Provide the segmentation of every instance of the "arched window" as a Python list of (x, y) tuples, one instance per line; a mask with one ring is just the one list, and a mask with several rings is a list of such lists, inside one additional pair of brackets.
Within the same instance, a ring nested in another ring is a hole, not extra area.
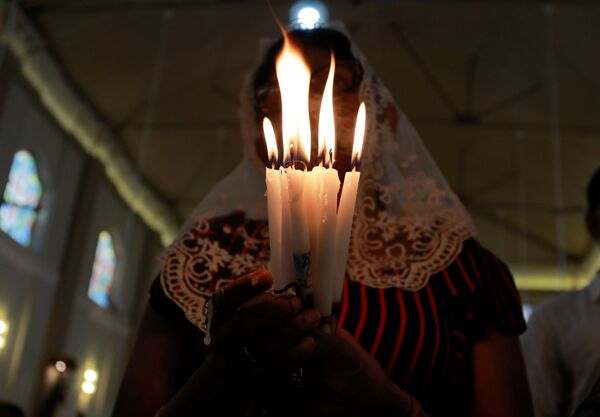
[(42, 187), (38, 176), (36, 163), (31, 153), (26, 150), (20, 150), (14, 154), (7, 184), (3, 194), (3, 199), (0, 208), (0, 229), (6, 233), (23, 246), (30, 246), (32, 230), (38, 215), (40, 201), (42, 194)]
[(88, 297), (101, 307), (106, 309), (110, 304), (110, 297), (113, 281), (116, 263), (116, 257), (113, 244), (113, 240), (109, 232), (101, 230), (97, 243), (93, 268), (88, 290)]

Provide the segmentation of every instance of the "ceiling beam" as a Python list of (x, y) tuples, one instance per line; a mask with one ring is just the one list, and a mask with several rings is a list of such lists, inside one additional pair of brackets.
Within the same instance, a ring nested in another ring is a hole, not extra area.
[[(554, 255), (559, 253), (559, 249), (554, 243), (534, 234), (530, 231), (523, 228), (513, 223), (508, 219), (498, 215), (488, 208), (483, 208), (476, 203), (469, 201), (463, 201), (468, 210), (487, 222), (529, 242), (550, 255)], [(569, 263), (577, 264), (582, 261), (582, 258), (571, 254), (565, 253), (565, 257)]]
[[(118, 0), (114, 1), (83, 2), (76, 0), (74, 1), (54, 1), (50, 3), (44, 2), (33, 4), (27, 8), (27, 13), (34, 17), (46, 13), (100, 13), (104, 12), (109, 13), (118, 12), (141, 11), (186, 10), (199, 10), (221, 7), (231, 4), (243, 4), (247, 5), (252, 3), (244, 0), (175, 0), (137, 1)], [(291, 3), (287, 0), (270, 0), (276, 6), (284, 6), (289, 7)], [(255, 2), (255, 6), (261, 6), (265, 8), (265, 13), (268, 13), (266, 2)]]
[(139, 215), (149, 228), (157, 232), (165, 245), (171, 242), (178, 232), (180, 221), (174, 210), (163, 200), (141, 175), (128, 158), (121, 145), (122, 141), (79, 94), (68, 80), (60, 66), (49, 53), (42, 35), (38, 32), (17, 5), (16, 1), (0, 0), (0, 7), (2, 19), (0, 26), (2, 33), (0, 41), (6, 44), (20, 62), (23, 75), (38, 94), (42, 103), (63, 129), (77, 140), (84, 150), (101, 162), (105, 169), (106, 175), (126, 203)]
[(423, 57), (419, 53), (410, 40), (407, 38), (399, 24), (394, 22), (389, 24), (390, 29), (401, 45), (405, 50), (409, 57), (421, 72), (439, 98), (446, 106), (451, 113), (457, 118), (462, 112), (451, 96), (439, 80)]
[[(448, 119), (438, 119), (413, 117), (411, 120), (418, 128), (438, 128), (461, 129), (475, 129), (483, 131), (508, 131), (513, 133), (520, 131), (525, 133), (530, 132), (543, 132), (545, 133), (552, 132), (554, 128), (551, 124), (522, 122), (506, 120), (507, 121), (482, 121), (476, 124), (468, 125), (458, 123), (454, 120)], [(600, 134), (600, 125), (565, 124), (561, 124), (559, 129), (561, 133), (565, 134), (576, 133), (588, 136), (581, 136), (577, 139), (589, 139), (597, 141)], [(514, 136), (506, 136), (505, 140), (514, 140)], [(484, 140), (486, 139), (483, 135), (480, 139)], [(568, 140), (566, 137), (561, 140)], [(494, 141), (498, 137), (493, 137)]]

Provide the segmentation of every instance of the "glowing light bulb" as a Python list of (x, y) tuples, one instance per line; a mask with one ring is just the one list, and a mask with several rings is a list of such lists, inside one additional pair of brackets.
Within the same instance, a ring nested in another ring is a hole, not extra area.
[(328, 11), (324, 4), (318, 1), (300, 1), (293, 4), (290, 10), (290, 19), (292, 26), (293, 26), (299, 29), (310, 30), (327, 23), (328, 19)]
[(96, 391), (96, 387), (94, 383), (90, 381), (84, 381), (81, 386), (81, 390), (86, 394), (90, 395), (94, 393)]
[(65, 372), (67, 368), (66, 363), (63, 361), (58, 361), (55, 363), (55, 367), (58, 372), (61, 373)]
[(2, 320), (0, 320), (0, 335), (4, 334), (8, 332), (8, 323)]
[(299, 23), (303, 25), (308, 29), (314, 29), (316, 25), (320, 20), (320, 14), (318, 10), (312, 7), (303, 7), (298, 13), (298, 19)]
[(84, 379), (88, 382), (94, 382), (98, 379), (98, 375), (96, 371), (91, 369), (89, 369), (84, 372)]

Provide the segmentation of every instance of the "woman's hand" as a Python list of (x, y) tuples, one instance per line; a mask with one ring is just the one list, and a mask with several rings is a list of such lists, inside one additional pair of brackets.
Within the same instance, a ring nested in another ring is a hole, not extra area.
[(158, 413), (162, 417), (173, 416), (227, 414), (234, 407), (244, 406), (243, 399), (250, 394), (247, 389), (259, 389), (264, 382), (260, 379), (267, 372), (276, 370), (280, 372), (292, 369), (311, 355), (316, 345), (314, 338), (309, 335), (319, 324), (320, 318), (318, 312), (311, 310), (301, 312), (302, 305), (297, 297), (266, 294), (272, 283), (270, 271), (260, 270), (237, 279), (221, 291), (211, 326), (211, 344), (209, 354), (178, 394)]
[(305, 382), (307, 410), (305, 415), (324, 416), (359, 416), (363, 415), (392, 416), (418, 416), (425, 415), (417, 401), (404, 391), (390, 381), (382, 367), (352, 336), (342, 329), (338, 329), (336, 334), (327, 334), (319, 331), (315, 333), (316, 349), (305, 367)]
[(246, 365), (259, 361), (263, 366), (292, 368), (308, 357), (314, 349), (316, 341), (308, 334), (317, 327), (320, 321), (320, 314), (315, 310), (307, 310), (301, 313), (302, 305), (298, 297), (288, 295), (278, 296), (264, 292), (273, 284), (270, 272), (265, 270), (259, 270), (238, 279), (224, 289), (214, 315), (211, 331), (211, 348), (218, 359), (238, 365)]

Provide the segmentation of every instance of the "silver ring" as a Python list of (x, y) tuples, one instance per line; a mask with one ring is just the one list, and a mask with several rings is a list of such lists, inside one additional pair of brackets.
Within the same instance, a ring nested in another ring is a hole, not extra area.
[(247, 345), (244, 345), (243, 347), (243, 351), (244, 355), (250, 362), (254, 363), (258, 363), (260, 361), (254, 357), (250, 352)]
[(214, 308), (217, 309), (221, 307), (223, 303), (224, 296), (224, 292), (225, 292), (223, 288), (218, 288), (220, 289), (215, 290), (211, 298), (213, 300)]
[(290, 382), (290, 387), (298, 389), (303, 388), (304, 382), (303, 369), (304, 368), (300, 367), (299, 368), (293, 371), (291, 375)]
[(221, 288), (213, 292), (212, 296), (208, 300), (205, 305), (205, 327), (206, 331), (204, 341), (205, 346), (210, 346), (212, 342), (212, 326), (216, 312), (217, 312), (220, 306), (222, 306), (224, 297), (224, 290)]

